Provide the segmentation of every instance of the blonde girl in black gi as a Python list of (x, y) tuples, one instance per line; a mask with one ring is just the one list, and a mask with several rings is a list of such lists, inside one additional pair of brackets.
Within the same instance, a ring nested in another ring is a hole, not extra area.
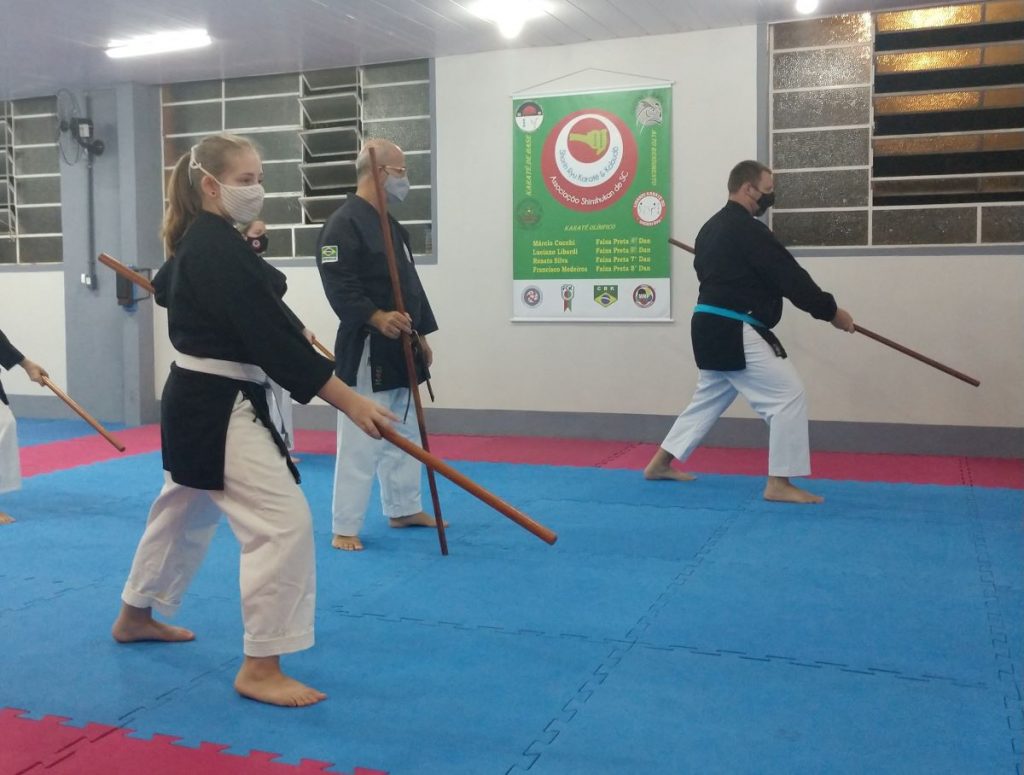
[(193, 632), (155, 620), (153, 610), (167, 617), (175, 613), (208, 548), (222, 512), (241, 546), (240, 581), (244, 630), (243, 661), (233, 686), (242, 696), (275, 705), (302, 706), (322, 701), (327, 695), (282, 673), (279, 656), (311, 647), (314, 641), (315, 572), (311, 514), (286, 448), (270, 419), (265, 388), (272, 379), (303, 404), (318, 396), (345, 413), (362, 430), (375, 438), (393, 415), (349, 388), (333, 374), (333, 363), (318, 355), (295, 324), (296, 319), (274, 290), (272, 268), (241, 239), (235, 224), (252, 222), (259, 214), (263, 199), (261, 159), (251, 142), (234, 135), (211, 135), (178, 159), (170, 180), (163, 234), (169, 259), (154, 279), (157, 302), (168, 309), (168, 332), (176, 353), (162, 397), (161, 423), (164, 487), (153, 505), (122, 595), (122, 609), (111, 630), (116, 641), (190, 641)]

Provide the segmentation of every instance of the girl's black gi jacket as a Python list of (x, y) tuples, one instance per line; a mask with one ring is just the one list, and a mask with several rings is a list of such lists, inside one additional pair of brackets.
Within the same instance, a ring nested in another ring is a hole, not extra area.
[[(23, 354), (14, 347), (1, 330), (0, 332), (0, 367), (8, 370), (21, 363), (24, 359)], [(5, 404), (9, 403), (6, 395), (3, 389), (2, 383), (0, 383), (0, 400)]]
[[(176, 247), (175, 254), (154, 277), (155, 301), (168, 309), (169, 338), (176, 350), (187, 355), (246, 363), (261, 367), (271, 379), (284, 387), (299, 403), (308, 403), (331, 377), (334, 363), (320, 356), (303, 337), (301, 324), (280, 298), (285, 288), (281, 273), (252, 251), (231, 224), (220, 216), (205, 211), (197, 217)], [(233, 406), (240, 391), (249, 399), (288, 462), (287, 451), (270, 422), (264, 386), (183, 369), (173, 364), (161, 398), (161, 429), (163, 465), (176, 483), (199, 489), (223, 490), (226, 434)]]

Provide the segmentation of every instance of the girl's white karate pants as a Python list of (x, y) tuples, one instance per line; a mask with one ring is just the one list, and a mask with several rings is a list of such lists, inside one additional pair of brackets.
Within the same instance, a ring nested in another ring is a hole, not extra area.
[(743, 339), (746, 368), (739, 371), (700, 370), (698, 384), (690, 404), (679, 416), (660, 446), (680, 461), (685, 461), (699, 445), (713, 425), (732, 403), (738, 394), (742, 395), (769, 426), (769, 475), (783, 477), (807, 476), (811, 473), (808, 430), (807, 404), (804, 387), (790, 359), (777, 357), (769, 344), (748, 325), (743, 323)]
[[(421, 491), (421, 463), (388, 442), (371, 438), (350, 421), (347, 416), (338, 412), (337, 452), (332, 511), (332, 528), (335, 535), (357, 536), (362, 529), (375, 475), (379, 477), (383, 514), (390, 519), (407, 516), (422, 512)], [(372, 392), (369, 359), (369, 340), (364, 346), (354, 389), (393, 412), (400, 420), (392, 424), (399, 433), (419, 445), (420, 438), (414, 405), (409, 404), (410, 393), (407, 387), (379, 392)]]
[(139, 608), (152, 607), (165, 616), (173, 615), (207, 551), (222, 511), (241, 546), (240, 579), (245, 655), (255, 657), (275, 656), (308, 648), (314, 644), (315, 571), (311, 513), (306, 500), (267, 428), (257, 418), (250, 402), (239, 394), (233, 409), (227, 433), (224, 490), (218, 491), (197, 490), (174, 483), (166, 471), (164, 487), (153, 505), (122, 596), (125, 603)]
[(12, 411), (8, 405), (0, 401), (0, 493), (10, 492), (20, 488), (21, 482), (19, 450), (17, 438), (16, 421)]

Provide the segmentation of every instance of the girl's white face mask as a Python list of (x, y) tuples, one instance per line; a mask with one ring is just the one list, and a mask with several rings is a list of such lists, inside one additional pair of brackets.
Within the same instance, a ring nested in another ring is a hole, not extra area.
[(259, 183), (245, 186), (235, 186), (224, 183), (208, 172), (200, 165), (195, 157), (195, 148), (193, 147), (190, 154), (189, 168), (200, 171), (217, 181), (221, 188), (223, 208), (226, 214), (237, 223), (247, 224), (256, 219), (261, 211), (265, 195), (264, 187)]

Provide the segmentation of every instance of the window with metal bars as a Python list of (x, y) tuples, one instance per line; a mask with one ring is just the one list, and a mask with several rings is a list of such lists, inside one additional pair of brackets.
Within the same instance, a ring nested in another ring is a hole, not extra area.
[(0, 264), (25, 264), (58, 263), (63, 259), (60, 170), (55, 97), (39, 97), (0, 103)]
[(1024, 0), (991, 1), (832, 17), (772, 26), (772, 165), (777, 173), (778, 208), (771, 220), (777, 235), (793, 246), (946, 245), (1011, 244), (1024, 242)]
[(409, 229), (414, 252), (423, 264), (435, 261), (433, 242), (432, 135), (430, 62), (426, 60), (212, 81), (171, 84), (163, 86), (163, 122), (165, 185), (174, 162), (204, 135), (225, 130), (252, 138), (261, 150), (267, 194), (262, 215), (270, 239), (269, 258), (312, 257), (321, 225), (355, 190), (354, 160), (364, 137), (384, 137), (398, 143), (405, 152), (412, 188), (405, 202), (392, 206), (392, 212)]

